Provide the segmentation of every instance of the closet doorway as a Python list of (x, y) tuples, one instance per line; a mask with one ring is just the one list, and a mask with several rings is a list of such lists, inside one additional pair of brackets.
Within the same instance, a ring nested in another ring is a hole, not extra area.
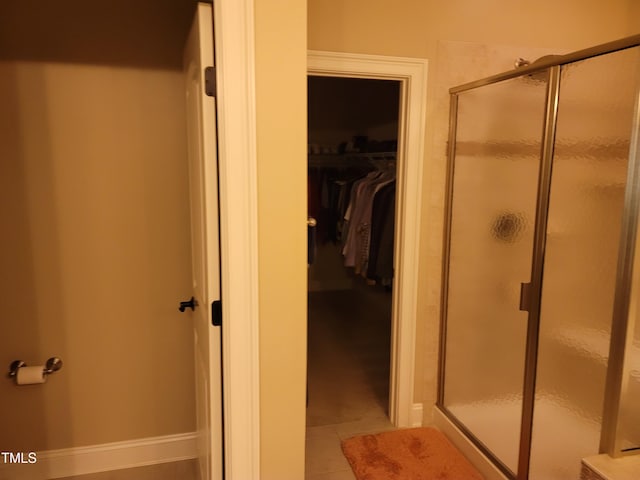
[[(387, 387), (388, 418), (395, 427), (408, 427), (422, 424), (422, 405), (414, 402), (416, 308), (417, 300), (419, 238), (422, 213), (420, 208), (422, 191), (426, 102), (427, 61), (423, 59), (329, 52), (310, 51), (308, 55), (308, 73), (310, 77), (330, 77), (343, 79), (380, 80), (398, 84), (399, 94), (397, 110), (397, 147), (395, 164), (396, 182), (395, 209), (395, 229), (393, 243), (393, 275), (391, 287), (391, 314), (388, 389)], [(355, 134), (358, 138), (347, 138), (339, 142), (336, 148), (344, 151), (357, 149), (356, 144), (362, 145), (365, 134)], [(325, 145), (328, 149), (322, 150), (323, 144), (314, 142), (310, 149), (313, 155), (333, 151), (331, 145)], [(375, 103), (377, 99), (369, 97), (369, 102)], [(311, 288), (317, 288), (311, 277)], [(384, 152), (363, 152), (368, 153), (381, 153), (384, 158)], [(333, 268), (329, 264), (321, 268)]]
[(401, 85), (399, 81), (340, 77), (308, 76), (308, 180), (309, 196), (308, 211), (313, 223), (310, 227), (308, 317), (308, 384), (307, 427), (358, 422), (363, 426), (388, 426), (391, 333), (394, 280), (394, 246), (396, 219), (396, 178)]

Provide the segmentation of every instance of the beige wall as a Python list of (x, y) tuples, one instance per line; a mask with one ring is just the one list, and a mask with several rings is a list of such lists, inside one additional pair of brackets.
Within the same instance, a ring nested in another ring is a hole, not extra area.
[(258, 184), (260, 329), (261, 431), (261, 479), (266, 480), (296, 480), (304, 477), (306, 347), (306, 66), (306, 3), (293, 0), (256, 0), (255, 8)]
[(0, 4), (0, 216), (3, 222), (0, 237), (0, 367), (4, 369), (17, 358), (35, 366), (54, 354), (62, 358), (65, 366), (43, 385), (18, 387), (6, 378), (0, 381), (0, 450), (21, 451), (56, 449), (194, 431), (193, 338), (188, 318), (177, 311), (177, 302), (191, 295), (188, 193), (185, 121), (181, 53), (194, 2), (101, 2), (66, 0), (52, 4), (28, 0)]
[(438, 40), (450, 40), (536, 47), (561, 47), (577, 49), (614, 39), (637, 32), (637, 16), (632, 24), (630, 12), (637, 11), (634, 0), (617, 0), (603, 4), (599, 0), (557, 2), (550, 0), (512, 2), (508, 0), (490, 0), (483, 2), (464, 0), (450, 2), (411, 0), (400, 0), (391, 4), (382, 0), (367, 1), (351, 0), (336, 2), (308, 0), (308, 40), (310, 49), (433, 58)]
[(159, 2), (155, 0), (112, 0), (100, 2), (88, 2), (84, 0), (59, 0), (55, 2), (42, 2), (38, 0), (22, 0), (18, 2), (0, 2), (0, 57), (4, 59), (67, 62), (90, 64), (127, 65), (136, 67), (175, 68), (180, 66), (184, 40), (192, 19), (197, 0), (173, 0)]
[(43, 385), (18, 387), (6, 379), (0, 382), (0, 449), (14, 451), (46, 450), (194, 431), (193, 359), (190, 323), (177, 312), (177, 301), (190, 296), (189, 226), (182, 72), (39, 62), (0, 62), (0, 208), (2, 212), (0, 303), (3, 309), (0, 342), (0, 364), (4, 367), (17, 358), (35, 366), (54, 354), (62, 358), (65, 366)]
[[(618, 0), (604, 4), (595, 0), (586, 2), (575, 0), (559, 3), (552, 0), (528, 0), (513, 3), (507, 0), (495, 0), (480, 3), (467, 0), (448, 2), (405, 0), (394, 2), (350, 0), (339, 2), (308, 0), (308, 49), (427, 58), (429, 62), (425, 164), (422, 212), (420, 270), (415, 387), (415, 400), (429, 405), (434, 403), (436, 394), (437, 352), (445, 163), (444, 146), (447, 130), (447, 89), (453, 85), (512, 68), (516, 56), (534, 58), (549, 51), (567, 52), (612, 40), (637, 32), (637, 19), (630, 25), (629, 15), (638, 10), (632, 0)], [(430, 411), (425, 408), (425, 421), (430, 422)]]

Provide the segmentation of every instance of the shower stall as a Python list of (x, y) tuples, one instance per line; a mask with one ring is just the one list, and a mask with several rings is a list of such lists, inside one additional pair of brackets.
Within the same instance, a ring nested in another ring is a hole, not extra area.
[(640, 249), (635, 256), (640, 198), (640, 105), (640, 35), (562, 56), (544, 57), (530, 65), (451, 89), (449, 160), (445, 227), (438, 409), (509, 479), (554, 480), (579, 479), (582, 458), (604, 452), (614, 457), (635, 452), (640, 446)]

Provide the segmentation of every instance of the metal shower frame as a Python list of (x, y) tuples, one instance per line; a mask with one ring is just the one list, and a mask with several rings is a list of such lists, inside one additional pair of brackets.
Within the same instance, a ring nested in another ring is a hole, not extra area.
[[(523, 480), (528, 479), (532, 435), (540, 314), (540, 306), (550, 188), (558, 109), (561, 69), (563, 65), (640, 46), (640, 34), (564, 55), (545, 57), (529, 65), (462, 85), (450, 88), (450, 110), (442, 275), (440, 343), (437, 407), (508, 477)], [(538, 185), (530, 293), (532, 299), (528, 318), (523, 395), (518, 467), (516, 476), (485, 447), (444, 405), (444, 392), (446, 328), (454, 170), (455, 166), (458, 95), (463, 92), (515, 78), (546, 71), (548, 75), (545, 114)], [(600, 444), (600, 452), (616, 457), (622, 455), (621, 442), (617, 435), (620, 420), (619, 415), (627, 333), (633, 268), (640, 201), (640, 84), (636, 93), (628, 166), (617, 266), (616, 282)]]

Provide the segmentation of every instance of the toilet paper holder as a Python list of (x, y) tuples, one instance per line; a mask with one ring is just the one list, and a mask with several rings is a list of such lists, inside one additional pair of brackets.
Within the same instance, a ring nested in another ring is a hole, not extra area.
[[(57, 357), (50, 357), (43, 368), (43, 372), (46, 376), (61, 369), (63, 364), (62, 360)], [(9, 377), (16, 377), (19, 369), (28, 365), (23, 361), (19, 360), (15, 360), (10, 364), (9, 371)]]

